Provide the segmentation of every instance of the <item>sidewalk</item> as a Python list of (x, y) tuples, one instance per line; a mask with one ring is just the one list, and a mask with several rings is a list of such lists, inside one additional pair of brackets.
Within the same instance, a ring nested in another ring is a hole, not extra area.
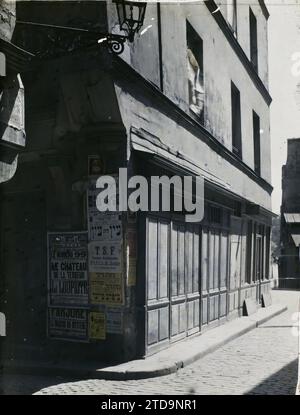
[(176, 343), (167, 349), (145, 359), (140, 359), (113, 366), (101, 368), (97, 368), (86, 365), (67, 366), (67, 365), (27, 364), (20, 362), (12, 367), (6, 365), (5, 372), (9, 373), (13, 372), (35, 374), (69, 375), (78, 376), (82, 378), (114, 380), (126, 380), (151, 378), (170, 374), (174, 373), (226, 344), (231, 341), (257, 327), (279, 314), (287, 310), (287, 307), (279, 304), (274, 304), (266, 308), (261, 308), (254, 314), (249, 317), (241, 317), (211, 330), (187, 340)]

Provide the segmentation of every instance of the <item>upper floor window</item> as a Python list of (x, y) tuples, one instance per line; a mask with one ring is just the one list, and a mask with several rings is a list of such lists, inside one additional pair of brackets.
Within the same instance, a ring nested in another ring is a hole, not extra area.
[(250, 33), (250, 59), (257, 72), (258, 70), (258, 60), (257, 31), (257, 20), (254, 14), (251, 9), (250, 7), (249, 9), (249, 13)]
[(189, 104), (190, 110), (197, 115), (202, 123), (204, 122), (204, 87), (203, 64), (203, 42), (201, 38), (190, 24), (188, 21), (186, 25), (187, 31), (187, 54), (188, 76)]
[(261, 156), (260, 151), (261, 153), (260, 136), (260, 119), (258, 115), (257, 115), (255, 111), (253, 111), (253, 130), (254, 150), (254, 168), (255, 172), (259, 175), (261, 174)]
[(241, 110), (240, 97), (240, 93), (237, 87), (231, 81), (231, 104), (232, 126), (232, 149), (233, 153), (242, 158), (242, 144), (241, 123)]
[(237, 0), (227, 0), (227, 21), (229, 25), (235, 36), (237, 35)]

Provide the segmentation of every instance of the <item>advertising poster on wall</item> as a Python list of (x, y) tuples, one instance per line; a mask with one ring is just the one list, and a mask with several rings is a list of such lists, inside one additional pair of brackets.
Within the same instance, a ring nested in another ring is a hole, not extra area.
[[(96, 205), (97, 197), (100, 193), (100, 189), (96, 188), (96, 182), (99, 177), (89, 177), (89, 184), (87, 192), (87, 200), (88, 222), (88, 229), (89, 241), (95, 241), (93, 240), (104, 241), (118, 241), (122, 240), (122, 226), (121, 213), (114, 211), (108, 211), (102, 212), (98, 210)], [(113, 175), (112, 176), (116, 181), (116, 186), (112, 194), (114, 194), (113, 200), (115, 201), (115, 205), (117, 208), (118, 196), (118, 177)]]
[(99, 340), (105, 340), (106, 338), (106, 330), (105, 313), (101, 312), (91, 312), (89, 315), (89, 337), (90, 339)]
[(122, 305), (124, 301), (122, 278), (122, 273), (90, 273), (90, 300), (91, 304), (96, 305), (100, 304), (117, 305)]
[(48, 336), (54, 338), (58, 338), (71, 340), (78, 341), (88, 341), (88, 310), (84, 309), (75, 308), (53, 307), (48, 308)]
[(123, 330), (123, 312), (121, 308), (119, 307), (107, 307), (106, 312), (106, 331), (107, 333), (116, 334), (122, 334)]
[(114, 242), (103, 242), (93, 241), (89, 243), (89, 271), (93, 273), (120, 273), (122, 270), (122, 241)]
[(135, 286), (136, 284), (136, 258), (133, 258), (129, 256), (128, 259), (128, 275), (127, 282), (128, 286)]
[(137, 238), (136, 231), (136, 224), (130, 223), (127, 229), (127, 282), (128, 286), (135, 286), (136, 284), (136, 275), (137, 251), (136, 236)]
[(64, 233), (48, 233), (48, 306), (59, 305), (84, 305), (88, 304), (88, 283), (87, 260), (87, 232), (66, 232)]
[(121, 216), (119, 213), (109, 212), (101, 212), (93, 210), (89, 210), (88, 217), (88, 232), (90, 241), (122, 241), (122, 225)]

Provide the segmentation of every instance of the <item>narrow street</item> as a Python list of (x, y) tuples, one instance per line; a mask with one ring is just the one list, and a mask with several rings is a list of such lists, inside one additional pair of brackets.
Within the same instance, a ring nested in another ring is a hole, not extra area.
[(5, 375), (0, 384), (5, 394), (27, 394), (31, 393), (44, 394), (91, 394), (95, 395), (132, 394), (227, 394), (231, 395), (238, 394), (271, 394), (294, 395), (297, 382), (297, 374), (298, 364), (297, 357), (298, 341), (293, 330), (293, 315), (297, 310), (299, 299), (299, 291), (273, 291), (273, 301), (289, 305), (288, 311), (268, 321), (258, 328), (242, 336), (173, 375), (150, 379), (125, 381), (86, 380), (76, 381), (69, 379), (50, 377)]

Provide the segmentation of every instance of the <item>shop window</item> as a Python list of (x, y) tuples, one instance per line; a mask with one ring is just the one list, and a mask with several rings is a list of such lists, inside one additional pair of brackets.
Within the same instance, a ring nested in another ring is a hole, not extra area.
[(257, 36), (257, 20), (254, 14), (251, 9), (250, 7), (249, 9), (249, 13), (250, 33), (250, 59), (256, 71), (258, 71), (258, 55)]
[(271, 235), (271, 231), (270, 227), (267, 227), (266, 230), (266, 252), (265, 269), (265, 278), (268, 279), (270, 278), (270, 245)]
[(216, 207), (212, 206), (209, 206), (208, 216), (209, 218), (209, 222), (217, 224), (221, 224), (222, 222), (222, 212), (221, 208)]
[(175, 222), (165, 219), (150, 216), (147, 220), (147, 271), (146, 293), (147, 303), (147, 328), (146, 335), (147, 347), (157, 347), (160, 342), (164, 342), (169, 338), (173, 337), (180, 338), (199, 331), (200, 319), (200, 291), (199, 283), (200, 261), (200, 228), (183, 222)]
[(252, 260), (252, 245), (253, 241), (252, 230), (252, 221), (249, 221), (247, 227), (247, 233), (246, 252), (246, 282), (249, 284), (251, 284), (251, 280)]
[(208, 229), (203, 229), (202, 237), (201, 252), (201, 264), (202, 288), (202, 292), (206, 292), (208, 288), (207, 284), (208, 280), (208, 273), (209, 275), (208, 268), (209, 249), (208, 244), (209, 238), (209, 234)]
[(201, 123), (205, 122), (204, 121), (204, 87), (203, 64), (203, 42), (201, 38), (193, 28), (188, 21), (186, 24), (187, 32), (187, 55), (188, 77), (189, 103), (189, 107), (192, 112), (198, 116)]
[(261, 154), (260, 133), (260, 119), (258, 115), (253, 110), (253, 131), (254, 151), (254, 168), (255, 172), (259, 175), (261, 174)]
[(231, 101), (232, 123), (232, 150), (234, 154), (241, 158), (242, 158), (242, 145), (241, 122), (241, 110), (240, 97), (240, 93), (237, 87), (231, 81)]

